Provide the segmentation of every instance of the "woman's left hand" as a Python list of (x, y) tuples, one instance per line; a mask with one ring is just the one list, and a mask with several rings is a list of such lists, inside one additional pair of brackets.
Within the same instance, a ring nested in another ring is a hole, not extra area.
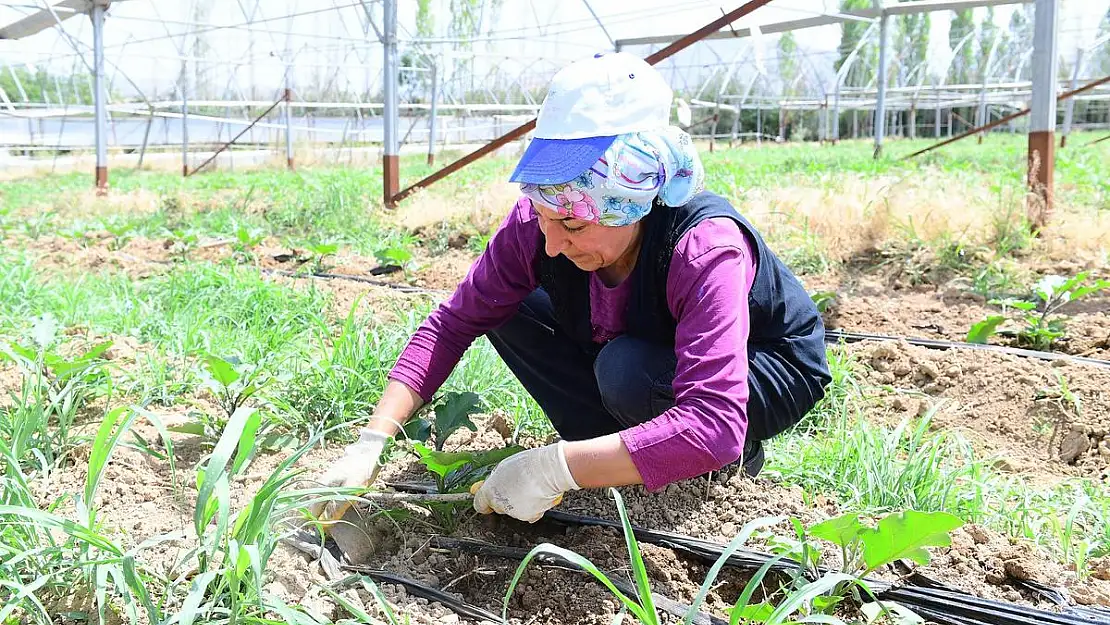
[(519, 520), (532, 523), (538, 521), (547, 510), (559, 504), (565, 491), (580, 489), (567, 465), (564, 441), (553, 444), (520, 452), (500, 462), (487, 479), (476, 490), (473, 504), (476, 511), (483, 514), (494, 512), (511, 516)]

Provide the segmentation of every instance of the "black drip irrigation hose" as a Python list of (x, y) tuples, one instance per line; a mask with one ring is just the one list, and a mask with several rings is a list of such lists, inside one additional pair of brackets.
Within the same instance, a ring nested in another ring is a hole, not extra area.
[(334, 540), (329, 539), (322, 546), (318, 533), (299, 530), (283, 536), (282, 542), (305, 554), (329, 563), (325, 570), (333, 580), (337, 580), (336, 589), (340, 588), (342, 581), (337, 579), (339, 569), (360, 573), (380, 582), (401, 585), (412, 595), (440, 603), (445, 607), (461, 616), (481, 621), (501, 622), (500, 616), (474, 605), (465, 602), (439, 589), (387, 570), (343, 563), (343, 556)]
[[(1092, 623), (1110, 623), (1110, 612), (1099, 610), (1068, 610), (1062, 614), (1019, 605), (977, 597), (955, 589), (922, 587), (910, 584), (895, 584), (879, 580), (864, 580), (875, 592), (877, 598), (902, 604), (926, 618), (945, 625), (1088, 625)], [(633, 531), (638, 540), (688, 553), (708, 564), (715, 562), (724, 553), (723, 545), (675, 533), (641, 528), (633, 526)], [(565, 524), (609, 527), (617, 531), (623, 531), (622, 525), (614, 521), (556, 511), (548, 511), (543, 518)], [(727, 560), (726, 566), (750, 570), (761, 566), (774, 556), (753, 551), (739, 550)], [(782, 559), (776, 568), (797, 569), (798, 563)], [(1066, 600), (1061, 593), (1060, 599), (1066, 604)]]
[(407, 285), (355, 275), (320, 272), (316, 273), (300, 273), (284, 270), (265, 268), (259, 268), (260, 273), (271, 275), (276, 275), (295, 279), (299, 278), (352, 281), (381, 287), (385, 287), (405, 293), (428, 294), (444, 295), (451, 293), (448, 291)]
[(1110, 369), (1110, 361), (1053, 352), (1047, 352), (987, 344), (978, 344), (937, 339), (913, 338), (835, 330), (825, 330), (825, 339), (827, 343), (847, 342), (851, 343), (867, 341), (886, 342), (897, 342), (904, 341), (908, 344), (930, 349), (950, 349), (954, 348), (993, 352), (1020, 357), (1051, 361), (1061, 360), (1073, 363)]
[(438, 589), (389, 571), (369, 567), (354, 565), (342, 565), (343, 569), (362, 574), (371, 578), (378, 582), (397, 584), (405, 587), (408, 592), (415, 596), (439, 603), (461, 616), (482, 621), (500, 622), (502, 617), (477, 606), (463, 602), (451, 595)]
[[(521, 561), (528, 555), (529, 549), (503, 546), (474, 539), (458, 539), (442, 537), (435, 537), (431, 544), (438, 548), (454, 551), (462, 551), (476, 555)], [(653, 592), (652, 599), (657, 608), (675, 617), (684, 618), (690, 610), (690, 606)], [(576, 564), (557, 555), (542, 553), (535, 556), (534, 560), (541, 563), (566, 567), (581, 571), (585, 571)], [(696, 612), (691, 622), (697, 625), (727, 625), (727, 621), (701, 612)], [(616, 588), (629, 597), (637, 597), (637, 592), (633, 586), (614, 575), (605, 573)]]

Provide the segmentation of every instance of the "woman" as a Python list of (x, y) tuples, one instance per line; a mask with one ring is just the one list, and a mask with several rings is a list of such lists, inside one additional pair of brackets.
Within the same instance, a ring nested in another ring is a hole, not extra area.
[(535, 522), (569, 490), (640, 484), (651, 491), (740, 461), (748, 474), (757, 475), (763, 463), (762, 442), (796, 424), (820, 399), (829, 380), (821, 317), (800, 283), (765, 244), (753, 226), (720, 197), (702, 190), (705, 171), (687, 134), (669, 124), (672, 93), (657, 70), (632, 55), (600, 54), (566, 67), (554, 77), (538, 118), (536, 134), (510, 180), (521, 183), (522, 195), (456, 291), (419, 328), (400, 357), (371, 422), (322, 480), (329, 486), (365, 486), (374, 480), (385, 441), (437, 391), (473, 340), (484, 334), (550, 419), (561, 440), (517, 454), (499, 465), (475, 494), (474, 508)]

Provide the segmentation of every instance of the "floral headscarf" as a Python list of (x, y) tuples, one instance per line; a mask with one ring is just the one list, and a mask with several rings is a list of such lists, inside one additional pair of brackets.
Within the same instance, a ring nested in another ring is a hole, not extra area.
[(689, 135), (677, 127), (672, 126), (658, 131), (630, 133), (618, 136), (600, 159), (589, 169), (571, 181), (555, 185), (521, 184), (522, 193), (533, 202), (566, 216), (608, 226), (623, 226), (637, 222), (650, 212), (656, 197), (666, 206), (682, 206), (703, 189), (705, 172)]

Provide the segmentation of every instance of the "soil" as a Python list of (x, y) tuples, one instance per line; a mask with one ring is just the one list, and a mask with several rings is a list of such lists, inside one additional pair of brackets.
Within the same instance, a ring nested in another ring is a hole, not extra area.
[[(97, 499), (100, 520), (117, 542), (129, 548), (152, 536), (176, 533), (183, 538), (164, 542), (141, 552), (140, 561), (152, 571), (174, 577), (191, 567), (185, 552), (192, 545), (195, 466), (210, 449), (198, 438), (173, 433), (178, 472), (176, 489), (168, 463), (131, 448), (120, 447), (107, 468)], [(788, 516), (811, 524), (839, 513), (835, 502), (769, 481), (728, 471), (672, 485), (653, 495), (638, 487), (620, 489), (632, 522), (647, 527), (673, 531), (721, 543), (729, 541), (748, 522), (761, 517)], [(1095, 575), (1080, 583), (1065, 567), (1051, 563), (1031, 548), (979, 527), (968, 526), (954, 534), (952, 547), (933, 549), (933, 562), (917, 569), (925, 575), (977, 595), (1051, 609), (1043, 599), (1015, 584), (1012, 578), (1029, 579), (1067, 590), (1079, 603), (1110, 606), (1110, 565), (1094, 564)], [(375, 552), (368, 563), (442, 589), (498, 615), (517, 561), (438, 550), (429, 541), (439, 533), (417, 518), (372, 526)], [(610, 623), (619, 606), (604, 588), (580, 574), (560, 567), (531, 565), (509, 604), (511, 623)], [(607, 528), (569, 527), (546, 521), (528, 525), (506, 517), (477, 515), (466, 507), (453, 535), (524, 549), (545, 541), (576, 551), (627, 583), (631, 581), (623, 535)], [(328, 583), (317, 562), (281, 543), (266, 566), (271, 578), (266, 588), (290, 602), (300, 602), (333, 619), (345, 615), (317, 585)], [(706, 565), (665, 548), (642, 545), (654, 591), (676, 601), (690, 603), (709, 569)], [(34, 484), (35, 492), (43, 505), (84, 489), (86, 450), (73, 454), (75, 463)], [(465, 622), (437, 603), (411, 597), (404, 589), (385, 583), (383, 590), (391, 602), (419, 624)], [(241, 509), (286, 454), (260, 455), (232, 485), (231, 510)], [(616, 520), (616, 505), (607, 491), (569, 492), (560, 510)], [(463, 431), (452, 437), (445, 449), (486, 449), (504, 444), (504, 437), (484, 418), (478, 418), (479, 432)], [(725, 571), (702, 609), (721, 616), (746, 582), (743, 572)], [(342, 452), (341, 444), (312, 450), (301, 462), (309, 477), (321, 474)], [(401, 453), (382, 472), (384, 481), (422, 479), (413, 455)], [(343, 595), (372, 614), (378, 610), (366, 591), (351, 589)], [(170, 427), (189, 420), (183, 409), (159, 410), (159, 417)], [(156, 431), (145, 422), (135, 422), (135, 430), (149, 441), (160, 441)], [(767, 551), (765, 536), (757, 535), (746, 547)], [(791, 536), (789, 525), (785, 521), (773, 527), (778, 536)], [(835, 549), (826, 549), (825, 563), (836, 566)], [(65, 502), (58, 512), (73, 515), (72, 502)], [(904, 573), (890, 570), (880, 576), (892, 580)], [(543, 444), (540, 440), (524, 439), (525, 446)]]
[[(956, 349), (932, 350), (900, 343), (860, 343), (845, 347), (859, 363), (865, 392), (874, 401), (867, 418), (898, 422), (910, 416), (922, 415), (934, 407), (933, 428), (956, 432), (974, 441), (978, 454), (994, 459), (996, 465), (1004, 471), (1033, 475), (1052, 481), (1071, 475), (1103, 479), (1110, 478), (1110, 370), (1058, 360), (1047, 362), (994, 353)], [(1079, 401), (1079, 407), (1060, 393), (1061, 380)]]

